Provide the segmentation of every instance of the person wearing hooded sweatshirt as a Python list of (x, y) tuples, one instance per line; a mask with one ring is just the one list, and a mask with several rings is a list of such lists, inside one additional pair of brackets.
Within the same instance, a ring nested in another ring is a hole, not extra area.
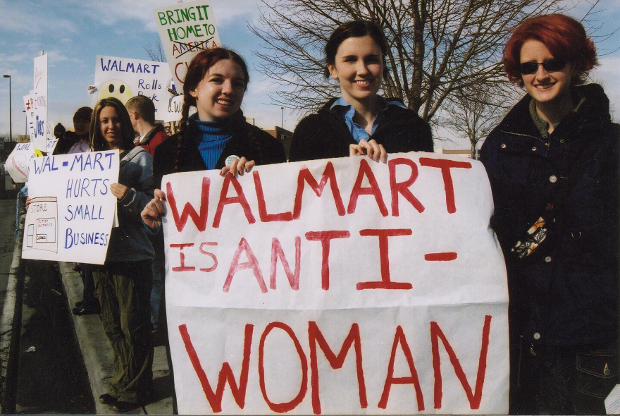
[(517, 103), (486, 139), (481, 150), (481, 159), (489, 176), (495, 207), (491, 223), (504, 253), (508, 273), (511, 377), (510, 384), (510, 413), (559, 414), (605, 414), (604, 400), (618, 380), (618, 162), (619, 126), (610, 120), (609, 101), (600, 85), (583, 83), (588, 72), (597, 63), (596, 52), (581, 23), (560, 13), (530, 18), (515, 29), (505, 47), (503, 62), (509, 79), (525, 88), (527, 95)]

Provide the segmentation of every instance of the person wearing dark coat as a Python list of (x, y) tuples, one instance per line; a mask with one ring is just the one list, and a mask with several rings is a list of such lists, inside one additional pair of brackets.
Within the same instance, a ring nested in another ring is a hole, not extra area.
[(325, 46), (326, 64), (325, 75), (338, 81), (342, 97), (330, 99), (317, 113), (307, 116), (298, 123), (293, 135), (290, 152), (290, 161), (295, 161), (341, 157), (366, 154), (374, 160), (386, 162), (386, 153), (417, 151), (433, 152), (433, 141), (430, 126), (418, 116), (416, 112), (409, 109), (398, 99), (381, 97), (378, 92), (387, 73), (385, 58), (387, 51), (387, 42), (381, 28), (372, 21), (348, 21), (334, 30)]
[(619, 150), (620, 126), (611, 122), (609, 111), (609, 101), (601, 86), (596, 84), (582, 85), (588, 71), (597, 63), (596, 52), (581, 23), (565, 15), (553, 14), (526, 20), (513, 33), (504, 50), (504, 66), (510, 80), (524, 87), (528, 94), (516, 104), (485, 141), (481, 150), (481, 160), (487, 171), (492, 190), (495, 208), (491, 223), (504, 253), (508, 274), (510, 342), (510, 414), (605, 414), (604, 400), (618, 381), (618, 270)]
[[(291, 144), (290, 161), (322, 159), (349, 156), (350, 146), (358, 144), (346, 123), (338, 98), (332, 98), (315, 114), (310, 115), (301, 120), (295, 130)], [(375, 130), (370, 137), (383, 147), (387, 153), (418, 151), (433, 152), (433, 141), (430, 126), (424, 121), (412, 110), (408, 109), (398, 100), (394, 99), (386, 100), (379, 96), (384, 104), (384, 110), (379, 113), (382, 117)]]

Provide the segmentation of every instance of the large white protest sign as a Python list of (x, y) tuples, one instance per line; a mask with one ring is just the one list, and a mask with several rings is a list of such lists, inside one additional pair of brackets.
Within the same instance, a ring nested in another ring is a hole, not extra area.
[(163, 120), (169, 117), (168, 112), (169, 101), (172, 95), (168, 90), (171, 83), (171, 73), (166, 63), (160, 62), (98, 55), (96, 59), (95, 72), (95, 83), (97, 90), (92, 92), (93, 105), (102, 98), (113, 97), (118, 98), (124, 105), (131, 96), (144, 95), (150, 98), (155, 105), (156, 111), (155, 116), (156, 120)]
[(46, 150), (46, 139), (47, 135), (46, 128), (48, 120), (48, 86), (47, 55), (43, 55), (34, 59), (34, 67), (33, 114), (34, 132), (34, 136), (30, 138), (35, 148), (43, 152)]
[(212, 9), (208, 0), (176, 4), (166, 7), (154, 9), (153, 13), (160, 37), (174, 82), (181, 91), (189, 63), (195, 54), (203, 50), (212, 48), (221, 45)]
[(485, 168), (477, 161), (426, 153), (391, 154), (388, 164), (376, 163), (364, 156), (255, 167), (253, 171), (237, 178), (220, 176), (218, 171), (180, 173), (163, 177), (162, 188), (167, 194), (167, 213), (163, 223), (166, 243), (166, 295), (168, 326), (179, 414), (263, 414), (288, 412), (298, 414), (506, 413), (508, 409), (508, 338), (506, 274), (502, 254), (488, 221), (494, 208)]
[(31, 202), (27, 212), (24, 227), (22, 258), (48, 260), (84, 262), (94, 264), (103, 264), (106, 257), (110, 233), (115, 215), (116, 199), (110, 192), (110, 184), (118, 182), (119, 164), (119, 150), (110, 151), (38, 157), (30, 159), (29, 194)]

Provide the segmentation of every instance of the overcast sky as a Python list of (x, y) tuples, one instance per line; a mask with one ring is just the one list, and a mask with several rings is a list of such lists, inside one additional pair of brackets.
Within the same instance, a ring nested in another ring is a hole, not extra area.
[[(79, 106), (92, 104), (86, 88), (94, 82), (95, 55), (102, 55), (149, 60), (145, 47), (156, 43), (159, 39), (152, 14), (153, 9), (174, 4), (175, 0), (109, 0), (103, 1), (81, 0), (0, 0), (0, 74), (11, 74), (13, 134), (25, 134), (25, 116), (22, 97), (33, 89), (33, 61), (43, 50), (48, 56), (48, 120), (54, 124), (61, 122), (68, 128), (72, 127), (72, 115)], [(259, 2), (255, 0), (210, 0), (222, 44), (240, 53), (249, 63), (251, 74), (251, 81), (242, 106), (245, 116), (256, 118), (256, 124), (263, 128), (270, 129), (281, 124), (281, 107), (270, 104), (267, 94), (275, 85), (253, 68), (258, 63), (251, 52), (261, 48), (257, 38), (247, 29), (248, 23), (257, 20)], [(620, 42), (620, 33), (603, 42), (595, 37), (601, 65), (591, 76), (595, 81), (603, 83), (614, 108), (620, 108), (620, 51), (616, 50)], [(591, 23), (600, 26), (597, 33), (610, 33), (620, 28), (620, 0), (601, 0)], [(9, 134), (9, 80), (0, 77), (0, 134)], [(580, 19), (587, 11), (592, 0), (566, 0), (569, 5), (576, 5), (568, 13)], [(298, 114), (284, 110), (284, 128), (293, 130), (298, 120)], [(616, 120), (620, 119), (619, 112), (614, 115)]]

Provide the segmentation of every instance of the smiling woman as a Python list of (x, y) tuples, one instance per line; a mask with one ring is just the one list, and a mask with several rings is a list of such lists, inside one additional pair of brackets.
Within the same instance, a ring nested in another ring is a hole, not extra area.
[(527, 20), (515, 29), (505, 47), (503, 62), (508, 79), (525, 88), (527, 94), (489, 135), (481, 149), (481, 160), (487, 170), (496, 207), (491, 223), (503, 249), (508, 273), (510, 340), (510, 414), (605, 414), (604, 400), (618, 380), (618, 280), (619, 148), (620, 126), (610, 122), (609, 100), (598, 84), (581, 85), (597, 61), (595, 48), (580, 22), (565, 15), (552, 14)]
[(339, 82), (341, 98), (332, 98), (317, 113), (304, 118), (296, 127), (291, 144), (290, 161), (296, 161), (340, 157), (366, 154), (374, 160), (386, 161), (387, 153), (417, 151), (433, 152), (433, 141), (429, 125), (399, 100), (394, 98), (386, 99), (377, 94), (388, 71), (385, 62), (387, 51), (387, 43), (381, 28), (371, 21), (350, 21), (339, 26), (331, 35), (325, 47), (326, 62), (325, 75)]
[[(160, 188), (163, 175), (176, 172), (183, 172), (212, 169), (220, 169), (220, 174), (242, 175), (250, 170), (256, 165), (287, 162), (282, 142), (261, 129), (246, 122), (240, 107), (249, 81), (249, 74), (244, 60), (236, 52), (222, 48), (213, 48), (199, 53), (193, 58), (189, 66), (183, 87), (183, 107), (179, 133), (169, 138), (156, 148), (154, 159), (155, 186)], [(143, 222), (153, 229), (158, 229), (161, 222), (164, 209), (165, 193), (156, 188), (155, 197), (142, 213)], [(198, 111), (189, 117), (190, 107), (195, 107)]]
[(150, 297), (152, 282), (152, 262), (154, 251), (140, 220), (140, 213), (153, 195), (152, 157), (143, 147), (133, 145), (134, 132), (128, 113), (123, 104), (116, 98), (106, 98), (99, 101), (94, 108), (90, 129), (91, 145), (95, 151), (102, 150), (119, 149), (120, 155), (119, 183), (110, 184), (110, 191), (117, 199), (118, 226), (113, 228), (110, 237), (104, 266), (93, 265), (92, 270), (96, 293), (101, 307), (101, 320), (114, 354), (114, 375), (110, 382), (109, 392), (101, 395), (98, 400), (116, 412), (125, 412), (145, 404), (152, 391), (152, 370), (153, 350), (150, 326)]

